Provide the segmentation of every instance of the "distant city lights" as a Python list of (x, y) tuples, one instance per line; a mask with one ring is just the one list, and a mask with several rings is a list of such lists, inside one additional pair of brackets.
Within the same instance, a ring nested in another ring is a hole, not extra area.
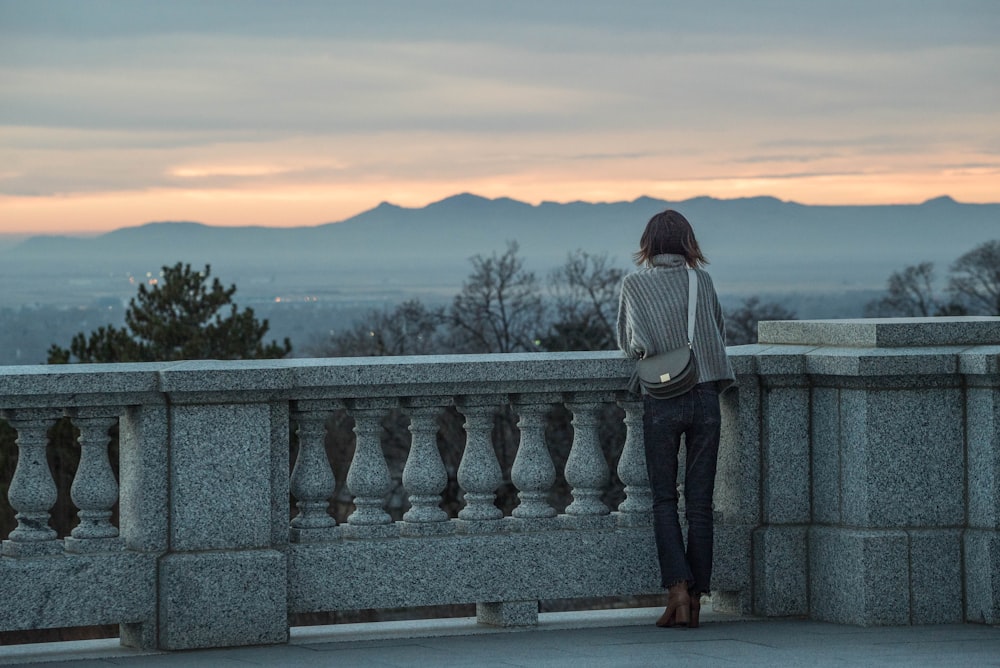
[(286, 296), (278, 296), (273, 299), (274, 303), (282, 303), (305, 302), (318, 302), (319, 298), (315, 296), (290, 297)]

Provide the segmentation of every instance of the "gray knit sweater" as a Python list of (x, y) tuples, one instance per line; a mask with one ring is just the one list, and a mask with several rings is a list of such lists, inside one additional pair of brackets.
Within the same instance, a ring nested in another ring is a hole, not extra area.
[[(626, 276), (622, 284), (617, 326), (618, 345), (627, 356), (635, 358), (656, 354), (680, 347), (687, 344), (688, 271), (684, 256), (665, 254), (652, 257), (652, 264)], [(697, 268), (698, 286), (696, 319), (693, 348), (698, 367), (698, 382), (719, 381), (720, 391), (730, 386), (735, 379), (725, 348), (725, 326), (723, 316), (711, 278), (706, 271)], [(637, 381), (632, 387), (637, 392)]]

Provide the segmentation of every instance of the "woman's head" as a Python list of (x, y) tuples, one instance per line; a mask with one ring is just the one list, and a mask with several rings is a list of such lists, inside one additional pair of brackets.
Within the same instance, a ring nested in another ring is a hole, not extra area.
[(640, 240), (640, 246), (634, 257), (635, 263), (641, 265), (649, 263), (654, 256), (662, 254), (672, 254), (684, 256), (689, 267), (695, 268), (709, 263), (702, 253), (690, 224), (684, 216), (675, 210), (669, 209), (653, 216), (649, 221)]

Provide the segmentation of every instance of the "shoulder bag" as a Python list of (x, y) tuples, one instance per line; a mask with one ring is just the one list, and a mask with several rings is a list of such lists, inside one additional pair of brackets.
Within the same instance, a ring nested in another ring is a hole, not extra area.
[(697, 276), (693, 269), (688, 268), (689, 288), (688, 293), (688, 338), (687, 345), (659, 354), (643, 358), (637, 361), (637, 373), (641, 387), (654, 398), (663, 399), (679, 396), (691, 390), (697, 382), (698, 373), (693, 347), (697, 302)]

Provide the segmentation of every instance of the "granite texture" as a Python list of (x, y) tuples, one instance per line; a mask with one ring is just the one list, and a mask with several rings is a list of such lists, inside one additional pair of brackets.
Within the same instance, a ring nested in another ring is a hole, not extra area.
[(963, 536), (965, 581), (965, 616), (967, 621), (995, 625), (1000, 624), (1000, 530), (970, 530), (965, 531)]
[(959, 371), (967, 376), (966, 381), (974, 385), (995, 386), (1000, 374), (1000, 344), (996, 345), (990, 345), (976, 346), (964, 349), (959, 356)]
[(169, 424), (167, 408), (163, 403), (128, 407), (119, 420), (119, 531), (128, 549), (149, 552), (162, 552), (168, 548), (169, 505), (168, 500), (169, 460), (168, 454)]
[(0, 407), (15, 407), (19, 408), (48, 407), (62, 409), (68, 406), (119, 405), (155, 401), (159, 391), (159, 372), (170, 365), (165, 363), (127, 363), (129, 364), (32, 365), (0, 366)]
[(72, 530), (72, 537), (66, 540), (66, 549), (74, 545), (78, 551), (98, 550), (120, 543), (118, 529), (110, 523), (113, 507), (118, 499), (118, 484), (109, 460), (109, 430), (118, 421), (117, 413), (103, 416), (92, 416), (74, 415), (72, 421), (79, 430), (80, 461), (71, 488), (71, 499), (78, 509), (79, 524)]
[(809, 434), (810, 426), (809, 389), (805, 387), (776, 387), (766, 391), (763, 400), (762, 413), (763, 468), (762, 477), (763, 522), (767, 524), (801, 524), (810, 521), (810, 461)]
[(713, 571), (711, 585), (713, 594), (721, 592), (741, 592), (747, 594), (746, 601), (748, 607), (740, 610), (741, 614), (751, 612), (749, 597), (753, 582), (753, 548), (752, 535), (757, 525), (716, 522), (715, 527), (713, 557)]
[(532, 601), (551, 598), (618, 596), (661, 592), (652, 529), (644, 528), (583, 531), (565, 530), (432, 537), (361, 541), (348, 540), (321, 544), (292, 544), (289, 549), (289, 612), (301, 612), (507, 601)]
[(252, 393), (252, 398), (259, 401), (275, 391), (286, 391), (294, 387), (294, 370), (298, 363), (294, 359), (222, 360), (197, 360), (174, 362), (164, 367), (159, 374), (159, 390), (172, 396), (174, 401), (189, 402), (201, 401), (200, 395), (212, 393), (217, 401), (227, 401), (246, 400), (246, 393)]
[(871, 348), (892, 348), (896, 347), (1000, 344), (1000, 317), (970, 316), (955, 317), (851, 319), (822, 320), (766, 321), (758, 323), (758, 340), (760, 344), (847, 346)]
[(726, 523), (745, 524), (757, 524), (761, 518), (761, 391), (757, 377), (752, 376), (737, 376), (737, 386), (731, 388), (720, 396), (722, 423), (714, 499), (714, 509), (722, 514), (722, 521)]
[(378, 408), (353, 408), (351, 412), (355, 420), (355, 450), (346, 479), (348, 489), (354, 497), (355, 509), (347, 519), (351, 526), (374, 526), (390, 524), (392, 520), (383, 507), (392, 482), (385, 457), (381, 445), (382, 420), (388, 407)]
[(62, 543), (56, 540), (57, 535), (50, 523), (50, 510), (57, 500), (57, 489), (46, 456), (48, 441), (47, 432), (60, 416), (49, 409), (29, 409), (11, 410), (3, 410), (2, 415), (17, 432), (16, 445), (17, 450), (16, 465), (7, 490), (7, 499), (15, 514), (17, 525), (3, 542), (0, 554), (7, 556), (38, 556), (62, 552)]
[(601, 447), (597, 429), (599, 422), (600, 403), (583, 401), (579, 402), (574, 401), (566, 404), (572, 413), (573, 439), (570, 452), (564, 468), (564, 475), (571, 488), (573, 500), (566, 508), (566, 514), (574, 516), (606, 516), (611, 512), (601, 499), (609, 480), (610, 470)]
[(809, 577), (807, 541), (808, 525), (796, 526), (787, 525), (783, 526), (765, 526), (753, 532), (753, 551), (754, 613), (763, 616), (806, 616), (809, 611), (808, 581)]
[(288, 641), (286, 556), (282, 552), (271, 550), (243, 550), (166, 555), (159, 562), (159, 647), (168, 650), (281, 643)]
[(290, 480), (289, 476), (290, 464), (289, 455), (290, 414), (288, 401), (272, 403), (269, 407), (270, 441), (269, 453), (270, 457), (270, 546), (280, 548), (289, 542), (289, 490)]
[(811, 480), (812, 520), (821, 524), (837, 525), (842, 522), (840, 426), (840, 389), (817, 387), (812, 389), (811, 400)]
[(1000, 388), (968, 388), (966, 408), (968, 493), (968, 523), (970, 527), (985, 529), (1000, 529)]
[(814, 526), (809, 529), (810, 618), (831, 622), (867, 626), (910, 624), (909, 547), (907, 532), (900, 530), (873, 530)]
[(516, 407), (519, 418), (517, 425), (520, 436), (517, 450), (511, 471), (511, 480), (518, 490), (519, 503), (512, 513), (513, 517), (525, 519), (554, 518), (557, 512), (549, 503), (548, 499), (550, 490), (556, 478), (556, 471), (545, 440), (546, 413), (551, 409), (547, 403), (529, 403), (523, 397)]
[(270, 408), (267, 404), (245, 405), (222, 404), (194, 406), (175, 406), (171, 407), (170, 488), (170, 546), (173, 551), (267, 547), (271, 540), (271, 439)]
[(486, 387), (497, 394), (574, 391), (579, 389), (579, 378), (588, 378), (588, 389), (615, 391), (625, 389), (635, 364), (618, 351), (589, 352), (406, 356), (373, 358), (343, 358), (294, 360), (292, 383), (298, 398), (305, 400), (330, 396), (330, 388), (337, 388), (337, 396), (358, 398), (393, 396), (409, 397), (479, 395)]
[(523, 627), (536, 626), (538, 622), (539, 601), (505, 601), (503, 602), (490, 602), (477, 604), (476, 611), (476, 618), (478, 623), (492, 626), (509, 627)]
[(910, 546), (911, 624), (948, 624), (963, 622), (962, 589), (962, 530), (952, 529), (912, 530), (908, 531)]
[(727, 347), (727, 352), (731, 366), (736, 376), (754, 376), (758, 374), (757, 360), (759, 355), (773, 347), (772, 345), (748, 344), (750, 345), (732, 346)]
[(714, 591), (712, 595), (712, 610), (719, 613), (737, 615), (751, 615), (753, 609), (752, 594), (748, 589), (736, 591)]
[(782, 376), (789, 376), (794, 378), (793, 382), (797, 384), (802, 382), (802, 377), (806, 371), (806, 355), (817, 348), (813, 346), (781, 345), (764, 347), (755, 354), (756, 373), (767, 378), (768, 382), (780, 381)]
[(442, 460), (437, 441), (438, 429), (438, 417), (441, 413), (444, 400), (435, 397), (430, 405), (409, 407), (411, 441), (410, 448), (402, 475), (402, 481), (409, 496), (410, 509), (405, 513), (403, 518), (408, 524), (441, 524), (447, 521), (448, 515), (440, 506), (442, 493), (448, 481), (448, 476)]
[[(817, 376), (857, 377), (862, 382), (873, 377), (875, 382), (869, 381), (865, 384), (876, 387), (883, 386), (888, 382), (897, 386), (902, 382), (914, 385), (945, 384), (955, 387), (960, 384), (959, 378), (954, 375), (958, 371), (960, 347), (873, 349), (845, 348), (817, 348), (806, 355), (805, 366), (808, 373)], [(899, 377), (908, 377), (903, 382)]]
[(616, 403), (625, 410), (626, 438), (618, 461), (617, 472), (624, 486), (625, 499), (618, 506), (618, 521), (620, 526), (646, 526), (652, 521), (652, 495), (649, 484), (645, 460), (643, 425), (643, 402), (623, 398)]
[[(289, 481), (289, 488), (295, 499), (296, 515), (291, 521), (290, 538), (298, 542), (329, 539), (337, 522), (329, 513), (329, 500), (335, 492), (335, 476), (325, 449), (326, 421), (328, 412), (324, 410), (307, 411), (296, 411), (294, 417), (298, 442), (296, 458)], [(280, 505), (282, 501), (274, 499)]]
[(843, 492), (843, 520), (845, 524), (864, 527), (913, 527), (958, 526), (965, 522), (964, 437), (961, 417), (963, 410), (961, 393), (945, 389), (903, 390), (887, 389), (882, 391), (846, 390), (841, 392), (841, 433)]
[(472, 523), (465, 528), (478, 531), (476, 523), (491, 523), (501, 518), (502, 512), (495, 505), (495, 491), (504, 480), (491, 439), (495, 398), (487, 397), (474, 397), (461, 402), (458, 408), (465, 418), (466, 443), (457, 473), (457, 480), (464, 492), (465, 507), (459, 512), (459, 518)]
[(153, 618), (155, 614), (156, 556), (129, 552), (114, 554), (88, 555), (63, 555), (27, 558), (0, 558), (0, 630), (52, 628), (125, 622), (139, 622)]

